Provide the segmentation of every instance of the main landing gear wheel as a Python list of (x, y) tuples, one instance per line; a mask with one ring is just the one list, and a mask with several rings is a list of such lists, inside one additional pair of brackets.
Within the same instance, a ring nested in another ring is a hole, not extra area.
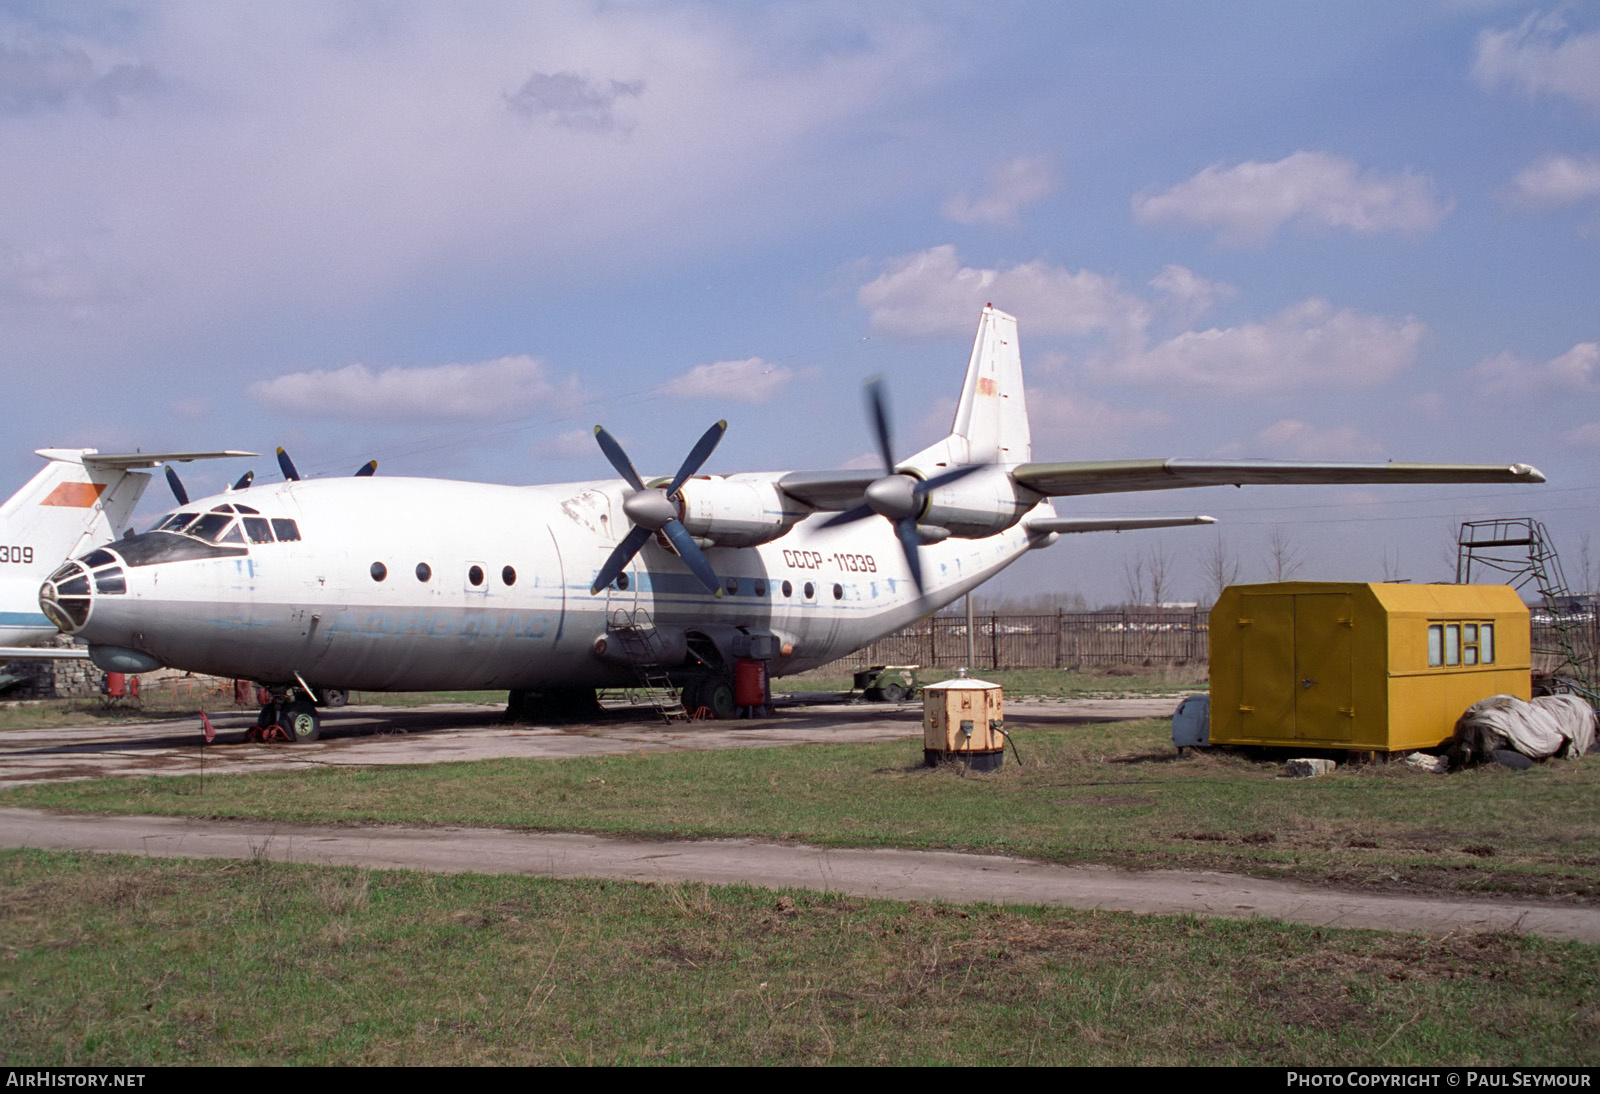
[(281, 710), (280, 723), (293, 743), (309, 743), (317, 740), (320, 735), (320, 719), (314, 706), (309, 702), (302, 700), (295, 700), (284, 704)]
[(731, 684), (717, 678), (700, 679), (686, 689), (689, 698), (685, 704), (692, 714), (703, 707), (709, 711), (712, 718), (720, 720), (732, 719), (737, 710), (734, 690)]

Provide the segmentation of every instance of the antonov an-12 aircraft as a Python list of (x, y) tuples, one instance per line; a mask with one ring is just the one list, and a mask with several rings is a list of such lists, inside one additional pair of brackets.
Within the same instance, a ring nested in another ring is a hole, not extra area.
[(950, 436), (905, 460), (894, 460), (882, 391), (871, 385), (868, 404), (884, 469), (699, 475), (727, 424), (709, 429), (671, 479), (644, 480), (604, 428), (595, 436), (621, 479), (552, 485), (514, 486), (371, 476), (293, 482), (259, 484), (181, 506), (147, 532), (104, 545), (57, 569), (41, 589), (41, 607), (62, 630), (87, 640), (95, 664), (135, 673), (161, 665), (258, 681), (270, 694), (260, 724), (283, 724), (301, 741), (318, 736), (318, 689), (411, 690), (502, 688), (547, 699), (634, 682), (639, 664), (666, 672), (686, 691), (686, 705), (731, 714), (733, 665), (739, 658), (763, 659), (776, 677), (830, 662), (949, 603), (1061, 533), (1210, 523), (1207, 517), (1076, 518), (1055, 513), (1051, 497), (1229, 484), (1536, 483), (1544, 479), (1532, 466), (1161, 460), (1032, 463), (1016, 320), (988, 306), (982, 316)]
[[(175, 461), (250, 456), (254, 453), (236, 451), (103, 454), (94, 449), (40, 449), (36, 453), (49, 462), (26, 484), (0, 507), (0, 660), (38, 657), (82, 657), (81, 650), (34, 649), (34, 644), (54, 638), (60, 631), (39, 609), (39, 583), (66, 558), (96, 544), (121, 535), (151, 476), (139, 471)], [(176, 482), (169, 467), (169, 480)]]

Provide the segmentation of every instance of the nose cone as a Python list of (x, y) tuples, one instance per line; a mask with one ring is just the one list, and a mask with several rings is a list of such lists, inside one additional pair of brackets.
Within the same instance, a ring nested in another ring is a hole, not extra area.
[(39, 598), (41, 610), (63, 633), (76, 634), (87, 622), (92, 606), (89, 572), (77, 561), (65, 563), (42, 584)]

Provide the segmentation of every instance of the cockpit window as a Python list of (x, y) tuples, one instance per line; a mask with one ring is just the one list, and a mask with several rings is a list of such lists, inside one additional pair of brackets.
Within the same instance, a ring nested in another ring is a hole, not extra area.
[(154, 530), (176, 532), (181, 531), (196, 519), (197, 514), (176, 512), (171, 514), (158, 524)]
[(301, 537), (296, 523), (293, 519), (272, 518), (271, 524), (277, 540), (281, 542), (299, 541)]
[(238, 523), (236, 522), (228, 527), (227, 531), (216, 539), (215, 542), (219, 543), (228, 543), (243, 544), (245, 541), (244, 535)]
[(102, 566), (116, 561), (115, 557), (103, 549), (98, 549), (84, 556), (80, 559), (84, 565), (90, 568)]
[(262, 544), (274, 542), (269, 522), (266, 518), (256, 517), (246, 517), (242, 520), (247, 536), (252, 544)]
[(204, 541), (213, 543), (218, 542), (218, 538), (233, 522), (232, 515), (213, 512), (201, 516), (185, 530), (187, 534)]
[(249, 506), (237, 503), (234, 507), (236, 511), (241, 514), (248, 514), (255, 515), (259, 513), (259, 510)]

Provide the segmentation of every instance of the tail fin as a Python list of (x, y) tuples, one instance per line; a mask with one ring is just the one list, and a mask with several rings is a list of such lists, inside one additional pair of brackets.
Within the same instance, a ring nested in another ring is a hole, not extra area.
[(949, 443), (949, 453), (957, 462), (1014, 465), (1031, 461), (1031, 436), (1025, 397), (1016, 318), (987, 304), (982, 313)]
[(94, 463), (94, 449), (42, 449), (37, 452), (51, 462), (0, 508), (0, 533), (5, 543), (28, 547), (34, 566), (44, 574), (66, 559), (95, 544), (112, 539), (128, 521), (151, 476)]

